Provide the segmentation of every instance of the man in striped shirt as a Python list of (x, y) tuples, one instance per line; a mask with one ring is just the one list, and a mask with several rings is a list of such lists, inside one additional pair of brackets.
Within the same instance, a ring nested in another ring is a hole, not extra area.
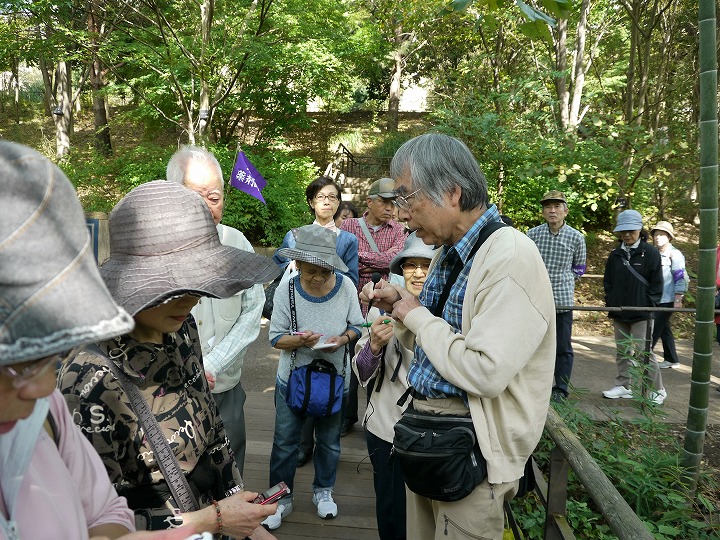
[[(556, 306), (574, 306), (575, 281), (586, 272), (586, 244), (582, 234), (564, 222), (569, 211), (564, 193), (553, 189), (546, 193), (541, 200), (543, 218), (547, 223), (529, 230), (527, 234), (537, 245), (549, 274)], [(567, 398), (574, 358), (571, 340), (573, 317), (573, 312), (569, 310), (557, 310), (556, 315), (557, 346), (554, 374), (555, 380), (552, 393), (553, 401), (561, 401)]]

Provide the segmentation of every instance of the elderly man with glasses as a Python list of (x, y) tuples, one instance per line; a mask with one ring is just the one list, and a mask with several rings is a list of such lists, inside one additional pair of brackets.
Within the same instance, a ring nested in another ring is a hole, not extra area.
[[(347, 218), (340, 228), (355, 235), (358, 239), (358, 262), (359, 270), (358, 293), (372, 278), (373, 273), (378, 272), (382, 279), (389, 280), (390, 263), (402, 249), (407, 235), (404, 227), (393, 218), (395, 212), (393, 205), (396, 198), (394, 181), (390, 178), (380, 178), (371, 184), (366, 200), (368, 210), (359, 218)], [(345, 436), (358, 420), (358, 409), (357, 396), (358, 382), (353, 374), (341, 434)], [(361, 305), (363, 316), (367, 315), (367, 306)]]
[[(453, 478), (432, 459), (415, 468), (403, 468), (406, 485), (414, 484), (416, 491), (407, 490), (407, 537), (415, 540), (483, 538), (502, 538), (504, 522), (503, 502), (515, 496), (528, 459), (542, 434), (551, 392), (555, 351), (555, 310), (550, 280), (537, 247), (526, 235), (502, 224), (496, 205), (490, 203), (485, 177), (467, 146), (457, 139), (441, 134), (424, 134), (403, 144), (392, 159), (391, 175), (395, 178), (400, 219), (427, 245), (441, 246), (419, 297), (387, 281), (366, 285), (359, 298), (387, 312), (395, 322), (396, 337), (415, 354), (406, 376), (413, 398), (411, 407), (415, 418), (446, 416), (446, 421), (466, 424), (470, 417), (486, 472), (463, 484), (460, 496), (439, 499), (419, 469), (432, 470), (433, 478), (444, 485)], [(465, 461), (469, 471), (480, 461), (474, 448)]]
[[(261, 313), (265, 300), (263, 286), (257, 283), (229, 298), (202, 298), (191, 312), (197, 323), (207, 378), (220, 413), (239, 471), (243, 474), (246, 449), (246, 431), (244, 409), (246, 394), (240, 380), (246, 352), (259, 334)], [(172, 155), (167, 167), (167, 180), (183, 185), (201, 196), (210, 210), (222, 244), (254, 253), (254, 248), (241, 231), (220, 223), (224, 208), (223, 174), (219, 163), (213, 154), (203, 148), (189, 145), (182, 147)]]

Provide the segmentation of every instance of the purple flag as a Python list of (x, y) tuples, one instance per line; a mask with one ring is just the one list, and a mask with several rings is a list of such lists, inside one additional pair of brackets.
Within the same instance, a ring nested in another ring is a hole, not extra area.
[(234, 187), (242, 191), (266, 204), (261, 191), (267, 184), (267, 182), (245, 155), (243, 151), (239, 151), (238, 156), (231, 175), (230, 184)]

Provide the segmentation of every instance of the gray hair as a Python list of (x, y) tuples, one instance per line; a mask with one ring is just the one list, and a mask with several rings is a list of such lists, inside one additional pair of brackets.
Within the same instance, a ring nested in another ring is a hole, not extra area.
[(414, 138), (404, 143), (397, 151), (390, 164), (390, 175), (395, 179), (409, 171), (413, 190), (418, 189), (438, 206), (442, 204), (443, 195), (453, 192), (455, 187), (461, 187), (460, 210), (467, 211), (489, 204), (486, 179), (476, 160), (467, 146), (460, 140), (443, 134), (429, 133)]
[(212, 153), (205, 149), (197, 146), (189, 145), (184, 145), (174, 153), (168, 163), (166, 171), (166, 180), (184, 185), (185, 175), (191, 161), (198, 161), (206, 163), (207, 165), (216, 169), (218, 178), (222, 188), (223, 184), (223, 175), (221, 167), (218, 161)]

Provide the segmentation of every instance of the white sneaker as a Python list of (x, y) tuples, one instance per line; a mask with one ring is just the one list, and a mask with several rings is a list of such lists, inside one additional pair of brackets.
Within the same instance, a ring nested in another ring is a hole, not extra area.
[(337, 506), (332, 497), (332, 489), (323, 489), (313, 495), (313, 502), (317, 507), (317, 512), (318, 516), (324, 519), (330, 519), (335, 518), (338, 514)]
[(292, 502), (285, 504), (279, 504), (276, 511), (273, 515), (267, 517), (261, 524), (270, 530), (274, 530), (280, 527), (283, 518), (290, 514), (292, 512), (293, 508)]
[(663, 369), (676, 369), (679, 367), (679, 363), (675, 363), (663, 360), (663, 361), (658, 363), (658, 368)]
[(626, 388), (626, 387), (620, 385), (612, 388), (612, 389), (601, 392), (605, 398), (612, 399), (622, 398), (629, 399), (633, 397), (632, 390)]
[(649, 398), (655, 405), (662, 405), (665, 400), (667, 396), (666, 390), (664, 388), (657, 391), (651, 391)]

